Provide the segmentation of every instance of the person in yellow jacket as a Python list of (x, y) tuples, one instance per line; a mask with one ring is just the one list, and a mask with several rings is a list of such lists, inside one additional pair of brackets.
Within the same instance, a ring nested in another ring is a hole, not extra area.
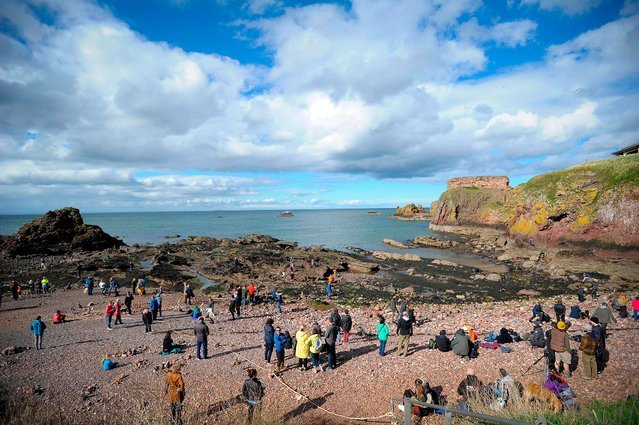
[(314, 328), (311, 333), (309, 340), (309, 347), (312, 365), (316, 373), (322, 371), (320, 355), (321, 347), (321, 341), (318, 329)]
[(41, 282), (43, 293), (49, 293), (49, 283), (50, 285), (49, 279), (45, 276), (44, 275), (41, 281)]
[(306, 370), (308, 366), (308, 360), (310, 356), (310, 337), (306, 332), (304, 326), (301, 326), (296, 335), (296, 345), (295, 354), (298, 359), (299, 370), (302, 371)]

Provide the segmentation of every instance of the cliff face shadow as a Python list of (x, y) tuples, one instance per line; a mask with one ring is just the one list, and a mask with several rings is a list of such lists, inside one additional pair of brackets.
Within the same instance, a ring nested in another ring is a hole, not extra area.
[(330, 392), (322, 396), (318, 397), (307, 401), (296, 408), (288, 412), (281, 417), (281, 421), (285, 423), (299, 416), (305, 412), (309, 410), (315, 409), (319, 406), (323, 406), (329, 397), (335, 394)]

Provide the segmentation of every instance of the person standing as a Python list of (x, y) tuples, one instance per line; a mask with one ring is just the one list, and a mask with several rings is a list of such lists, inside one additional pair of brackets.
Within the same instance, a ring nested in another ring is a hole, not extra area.
[(128, 291), (126, 296), (124, 300), (124, 304), (126, 308), (128, 315), (132, 315), (132, 304), (134, 297), (131, 291)]
[(164, 394), (165, 398), (168, 394), (168, 400), (171, 407), (171, 425), (182, 425), (182, 406), (185, 395), (185, 384), (182, 376), (180, 372), (181, 366), (178, 364), (172, 366), (171, 371), (167, 374), (165, 382)]
[(252, 305), (256, 304), (255, 303), (255, 297), (256, 289), (255, 285), (251, 282), (248, 287), (247, 290), (249, 297), (249, 303)]
[(332, 294), (332, 289), (333, 275), (331, 274), (328, 279), (326, 289), (326, 294), (327, 298), (330, 298)]
[(85, 290), (87, 294), (87, 295), (91, 296), (92, 294), (92, 281), (91, 277), (87, 276), (85, 279)]
[(633, 318), (635, 322), (639, 320), (639, 295), (637, 295), (633, 301), (632, 299)]
[(402, 316), (397, 323), (397, 328), (396, 332), (398, 336), (398, 346), (397, 351), (399, 356), (407, 356), (409, 347), (410, 339), (413, 333), (413, 328), (412, 323), (410, 320), (408, 311), (403, 311)]
[(352, 319), (350, 315), (348, 310), (345, 310), (345, 314), (341, 316), (341, 328), (343, 332), (343, 342), (348, 344), (349, 340), (350, 332), (352, 328)]
[(276, 373), (280, 373), (284, 370), (285, 348), (287, 340), (286, 334), (282, 332), (281, 328), (279, 326), (275, 328), (274, 345), (277, 361), (276, 369)]
[(207, 343), (209, 332), (208, 326), (204, 323), (204, 317), (199, 317), (197, 323), (194, 328), (194, 334), (196, 337), (196, 347), (197, 345), (196, 354), (196, 358), (199, 360), (205, 359), (208, 357), (207, 348)]
[(320, 356), (321, 346), (321, 341), (319, 333), (317, 329), (313, 327), (309, 341), (309, 347), (311, 359), (312, 366), (317, 374), (321, 370), (321, 360)]
[(149, 304), (151, 312), (152, 312), (152, 317), (154, 321), (157, 320), (159, 305), (157, 300), (154, 295), (153, 297), (151, 297)]
[(50, 283), (49, 279), (45, 276), (44, 275), (41, 281), (43, 294), (44, 293), (49, 293), (49, 287)]
[(243, 292), (241, 286), (238, 285), (237, 290), (235, 306), (236, 312), (237, 317), (240, 318), (241, 306), (241, 304), (243, 296)]
[(281, 314), (281, 306), (283, 299), (282, 293), (277, 289), (276, 290), (274, 298), (274, 299), (276, 306), (276, 310), (278, 314)]
[(122, 305), (119, 300), (120, 299), (116, 299), (114, 306), (115, 320), (115, 325), (119, 324), (123, 324), (121, 317), (121, 313)]
[(162, 317), (162, 291), (159, 287), (155, 296), (158, 306), (158, 316), (161, 317)]
[(214, 303), (213, 299), (210, 295), (208, 298), (207, 307), (206, 309), (207, 317), (212, 325), (214, 322)]
[(334, 317), (331, 317), (329, 326), (326, 332), (325, 340), (327, 351), (328, 362), (327, 366), (327, 370), (331, 370), (337, 368), (336, 349), (336, 345), (339, 332), (339, 328)]
[(563, 321), (559, 321), (551, 331), (550, 347), (553, 351), (555, 356), (555, 369), (559, 374), (560, 368), (561, 361), (568, 370), (568, 377), (572, 376), (570, 369), (571, 360), (570, 343), (568, 335), (566, 331), (566, 325)]
[(46, 326), (45, 322), (41, 320), (41, 316), (37, 316), (35, 320), (30, 324), (30, 329), (34, 336), (35, 346), (36, 350), (40, 350), (43, 349), (42, 344), (44, 333), (45, 329), (46, 331)]
[(306, 332), (304, 326), (301, 326), (297, 332), (295, 336), (295, 355), (298, 359), (298, 365), (300, 371), (305, 371), (308, 367), (308, 360), (310, 356), (309, 341), (309, 336)]
[(612, 311), (608, 307), (605, 302), (600, 304), (600, 306), (595, 311), (592, 316), (598, 318), (603, 333), (604, 343), (603, 345), (605, 349), (605, 341), (607, 334), (606, 332), (608, 324), (612, 322), (617, 322), (613, 315)]
[(235, 315), (236, 307), (235, 307), (237, 295), (235, 290), (230, 297), (232, 297), (229, 306), (229, 312), (231, 313), (232, 317), (231, 321), (232, 320), (235, 320)]
[(262, 401), (265, 393), (263, 385), (257, 377), (257, 373), (256, 369), (248, 369), (248, 379), (244, 382), (242, 390), (242, 395), (248, 404), (247, 421), (249, 424), (253, 423), (255, 416), (260, 416)]
[(145, 333), (151, 333), (152, 331), (151, 327), (153, 319), (152, 314), (149, 309), (144, 309), (143, 312), (142, 316), (143, 322), (145, 326)]
[(184, 303), (190, 305), (191, 301), (194, 295), (193, 291), (188, 282), (185, 282), (184, 291)]
[(274, 338), (275, 330), (273, 326), (273, 322), (274, 322), (272, 318), (267, 318), (264, 328), (264, 345), (265, 349), (264, 354), (265, 361), (270, 364), (274, 347)]
[(393, 296), (390, 301), (390, 308), (392, 315), (392, 320), (396, 320), (395, 319), (398, 313), (397, 304), (396, 298)]
[(107, 303), (105, 310), (105, 317), (107, 328), (108, 330), (112, 330), (111, 323), (112, 323), (112, 319), (115, 312), (115, 308), (112, 301), (110, 299)]
[(385, 323), (385, 318), (380, 315), (379, 318), (379, 323), (377, 326), (377, 331), (379, 343), (379, 355), (384, 357), (385, 353), (385, 349), (388, 338), (390, 332), (389, 328)]
[(582, 351), (583, 377), (585, 379), (595, 379), (598, 377), (597, 368), (597, 364), (595, 355), (598, 343), (597, 339), (592, 332), (593, 328), (589, 323), (585, 323), (584, 328), (586, 332), (583, 336), (578, 350)]

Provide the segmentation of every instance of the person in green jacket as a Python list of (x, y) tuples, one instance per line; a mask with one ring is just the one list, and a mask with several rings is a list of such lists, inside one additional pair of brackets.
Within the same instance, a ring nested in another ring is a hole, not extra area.
[(385, 353), (385, 349), (388, 338), (389, 332), (389, 328), (385, 323), (385, 319), (382, 315), (379, 318), (379, 323), (377, 326), (378, 339), (380, 344), (379, 349), (379, 355), (384, 357)]

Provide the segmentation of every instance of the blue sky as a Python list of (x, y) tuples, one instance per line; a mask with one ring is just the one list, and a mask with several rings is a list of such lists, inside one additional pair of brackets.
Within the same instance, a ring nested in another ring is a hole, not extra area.
[(564, 0), (367, 0), (328, 2), (268, 0), (25, 0), (6, 0), (0, 8), (0, 213), (37, 213), (71, 204), (88, 212), (113, 211), (391, 207), (412, 202), (428, 205), (445, 190), (447, 178), (466, 175), (507, 175), (515, 185), (537, 174), (608, 156), (612, 151), (637, 141), (639, 133), (639, 5), (638, 1)]

